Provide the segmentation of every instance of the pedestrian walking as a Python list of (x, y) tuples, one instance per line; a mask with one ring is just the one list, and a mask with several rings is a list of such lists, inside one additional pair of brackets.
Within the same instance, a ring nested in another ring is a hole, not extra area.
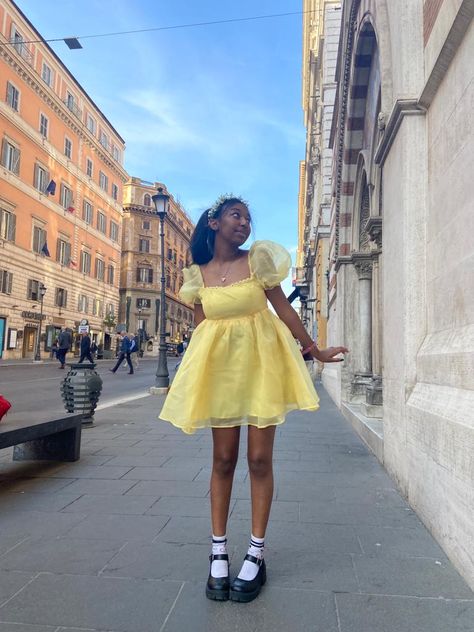
[(81, 334), (80, 349), (80, 356), (79, 363), (83, 362), (86, 357), (90, 363), (94, 362), (91, 352), (91, 339), (88, 333)]
[(90, 351), (94, 361), (95, 361), (96, 356), (98, 349), (98, 347), (95, 341), (92, 341), (91, 344)]
[[(273, 495), (272, 455), (276, 426), (284, 422), (286, 413), (294, 409), (317, 410), (319, 400), (295, 337), (305, 351), (321, 362), (340, 362), (347, 349), (343, 347), (318, 348), (306, 331), (300, 319), (287, 300), (280, 286), (291, 266), (291, 257), (283, 247), (271, 241), (257, 241), (247, 250), (241, 249), (251, 233), (251, 220), (248, 204), (239, 197), (224, 195), (200, 217), (191, 239), (192, 265), (183, 271), (184, 282), (179, 295), (182, 300), (195, 306), (195, 330), (160, 414), (161, 419), (167, 420), (187, 433), (193, 433), (199, 428), (212, 428), (213, 460), (210, 487), (212, 535), (212, 546), (210, 570), (206, 586), (206, 595), (209, 599), (248, 602), (256, 598), (266, 580), (266, 568), (263, 553), (264, 541)], [(238, 456), (241, 426), (248, 426), (247, 456), (250, 476), (252, 514), (250, 545), (237, 577), (230, 582), (226, 531), (233, 479)], [(267, 298), (272, 305), (277, 317), (268, 309)]]
[(64, 328), (62, 328), (60, 333), (58, 337), (58, 344), (56, 354), (57, 359), (60, 363), (59, 369), (65, 369), (66, 353), (70, 350), (72, 343), (72, 337), (71, 332)]
[(133, 374), (134, 372), (133, 366), (131, 362), (130, 353), (130, 339), (125, 332), (120, 332), (121, 341), (120, 344), (120, 352), (116, 364), (113, 369), (110, 369), (111, 372), (115, 373), (124, 360), (126, 359), (129, 367), (129, 374)]
[(136, 371), (139, 367), (139, 338), (138, 334), (132, 335), (130, 337), (130, 350), (132, 363)]

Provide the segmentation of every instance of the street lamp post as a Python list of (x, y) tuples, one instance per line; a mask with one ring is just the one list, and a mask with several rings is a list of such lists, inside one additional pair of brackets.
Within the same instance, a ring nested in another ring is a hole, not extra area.
[(41, 359), (41, 353), (40, 349), (41, 341), (42, 328), (43, 310), (43, 304), (44, 296), (46, 292), (47, 288), (45, 287), (43, 283), (40, 283), (38, 289), (40, 297), (40, 318), (36, 348), (35, 356), (34, 360), (39, 362)]
[(139, 343), (139, 347), (138, 352), (140, 358), (140, 354), (142, 346), (142, 322), (141, 317), (142, 309), (140, 306), (138, 309), (138, 316), (137, 331)]
[(165, 247), (164, 238), (164, 223), (168, 210), (169, 200), (169, 196), (163, 193), (163, 189), (160, 187), (157, 194), (153, 195), (152, 199), (155, 206), (156, 212), (160, 220), (160, 235), (161, 257), (161, 290), (160, 313), (160, 338), (158, 364), (156, 374), (156, 387), (159, 389), (167, 389), (169, 385), (169, 375), (167, 363), (166, 344), (166, 314), (165, 303), (166, 299), (165, 292), (165, 285), (166, 281), (165, 274), (165, 262), (164, 251)]

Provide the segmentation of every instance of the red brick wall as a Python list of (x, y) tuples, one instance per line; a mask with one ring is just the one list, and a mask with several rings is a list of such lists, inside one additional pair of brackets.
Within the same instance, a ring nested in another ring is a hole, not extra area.
[(423, 8), (424, 41), (425, 46), (426, 46), (440, 9), (444, 1), (445, 0), (425, 0)]

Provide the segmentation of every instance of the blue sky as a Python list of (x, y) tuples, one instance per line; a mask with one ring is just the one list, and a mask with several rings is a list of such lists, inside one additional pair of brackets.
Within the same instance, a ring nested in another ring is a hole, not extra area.
[[(69, 51), (63, 42), (52, 44), (53, 48), (126, 141), (125, 167), (130, 174), (146, 180), (164, 182), (194, 219), (223, 192), (234, 192), (249, 200), (255, 223), (255, 238), (276, 240), (294, 252), (297, 241), (298, 162), (304, 157), (305, 137), (301, 104), (301, 55), (302, 15), (270, 19), (84, 40), (83, 50)], [(237, 3), (213, 0), (185, 0), (179, 3), (168, 0), (62, 0), (58, 6), (57, 0), (17, 0), (22, 10), (45, 38), (72, 36), (295, 11), (301, 11), (303, 3), (298, 0), (241, 0)]]

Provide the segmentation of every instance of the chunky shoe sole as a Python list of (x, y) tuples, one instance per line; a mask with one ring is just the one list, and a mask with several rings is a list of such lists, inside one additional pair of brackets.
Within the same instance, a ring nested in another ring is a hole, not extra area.
[(206, 597), (209, 599), (219, 601), (225, 601), (229, 600), (229, 591), (223, 590), (211, 589), (207, 587), (206, 588)]
[(231, 587), (229, 593), (229, 600), (242, 603), (247, 603), (252, 601), (257, 598), (260, 593), (262, 586), (264, 586), (266, 582), (266, 572), (264, 572), (260, 583), (258, 587), (254, 591), (248, 592), (238, 591), (234, 591)]

